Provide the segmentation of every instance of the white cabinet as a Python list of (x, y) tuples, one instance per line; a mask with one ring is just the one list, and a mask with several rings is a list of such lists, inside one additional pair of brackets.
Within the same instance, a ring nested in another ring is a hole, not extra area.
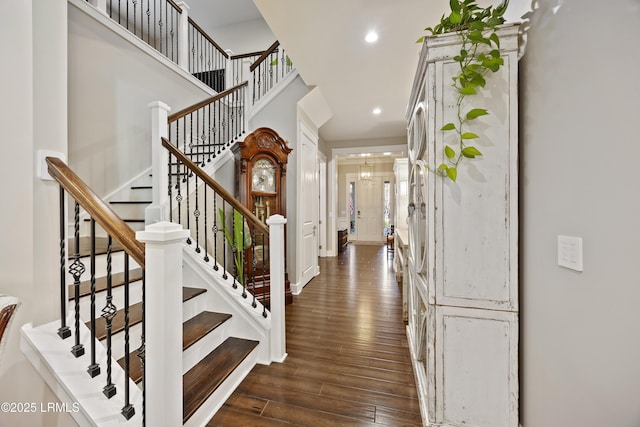
[(408, 109), (409, 191), (409, 227), (408, 334), (425, 425), (483, 427), (518, 427), (518, 169), (517, 25), (504, 25), (499, 31), (504, 66), (496, 73), (488, 75), (486, 87), (478, 95), (465, 98), (469, 108), (485, 108), (491, 113), (471, 123), (471, 131), (480, 136), (476, 143), (483, 156), (461, 163), (455, 183), (437, 176), (433, 171), (444, 161), (444, 146), (454, 144), (455, 134), (440, 130), (444, 124), (455, 121), (457, 95), (450, 83), (459, 66), (452, 59), (460, 50), (459, 37), (454, 34), (427, 38), (423, 47)]

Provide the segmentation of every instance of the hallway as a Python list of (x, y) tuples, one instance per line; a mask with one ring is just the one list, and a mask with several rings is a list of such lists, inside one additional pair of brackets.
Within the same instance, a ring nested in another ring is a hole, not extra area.
[(392, 270), (393, 257), (384, 246), (362, 245), (349, 245), (347, 249), (337, 257), (320, 259), (320, 275), (313, 279), (286, 309), (288, 358), (281, 364), (275, 363), (269, 366), (257, 365), (247, 378), (210, 422), (209, 426), (381, 426), (418, 426), (422, 425), (402, 316), (401, 293)]

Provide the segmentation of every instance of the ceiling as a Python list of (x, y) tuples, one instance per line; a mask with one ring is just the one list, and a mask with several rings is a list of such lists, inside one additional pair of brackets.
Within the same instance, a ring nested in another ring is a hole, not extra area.
[[(210, 28), (257, 19), (262, 16), (274, 35), (285, 48), (306, 84), (320, 89), (333, 114), (332, 118), (320, 128), (320, 137), (328, 142), (406, 137), (405, 114), (421, 46), (414, 41), (424, 33), (424, 27), (435, 25), (449, 8), (448, 0), (187, 0), (191, 8), (190, 14), (197, 22), (208, 21), (203, 27)], [(378, 42), (370, 44), (365, 42), (365, 34), (374, 29), (379, 35)], [(481, 6), (499, 1), (479, 0)], [(511, 0), (527, 6), (530, 0)], [(374, 108), (381, 108), (381, 114), (373, 115)], [(509, 9), (519, 9), (512, 4)]]
[[(424, 33), (423, 29), (428, 26), (448, 8), (447, 0), (317, 0), (253, 0), (276, 37), (286, 49), (307, 85), (319, 87), (333, 113), (333, 117), (320, 128), (320, 136), (327, 141), (338, 141), (406, 137), (405, 114), (421, 47), (414, 41)], [(379, 34), (378, 42), (370, 44), (365, 41), (365, 36), (371, 29)], [(374, 108), (381, 108), (381, 114), (373, 115)]]

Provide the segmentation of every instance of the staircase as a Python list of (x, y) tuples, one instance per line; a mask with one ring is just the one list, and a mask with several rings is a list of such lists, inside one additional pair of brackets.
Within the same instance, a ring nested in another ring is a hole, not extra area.
[[(130, 255), (127, 242), (135, 240), (134, 231), (144, 230), (145, 212), (151, 203), (158, 203), (153, 189), (161, 175), (167, 177), (174, 199), (182, 193), (187, 201), (194, 191), (197, 200), (198, 179), (170, 156), (164, 175), (146, 172), (108, 197), (106, 202), (89, 200), (90, 189), (80, 191), (79, 197), (72, 188), (79, 178), (60, 178), (63, 174), (49, 163), (49, 172), (85, 212), (75, 214), (75, 238), (61, 240), (61, 319), (35, 328), (26, 324), (22, 329), (21, 349), (64, 404), (79, 408), (71, 414), (80, 425), (159, 425), (157, 420), (176, 400), (163, 398), (154, 387), (147, 387), (145, 383), (164, 374), (151, 370), (151, 358), (163, 357), (150, 351), (151, 336), (159, 334), (157, 325), (149, 320), (149, 292), (167, 289), (167, 283), (150, 283), (149, 257)], [(178, 370), (182, 377), (182, 423), (187, 426), (204, 426), (255, 365), (285, 360), (283, 306), (271, 306), (275, 314), (270, 313), (238, 283), (231, 268), (220, 261), (231, 249), (223, 244), (219, 255), (214, 244), (210, 258), (199, 240), (198, 214), (194, 226), (186, 226), (195, 237), (180, 241), (182, 263), (177, 266), (182, 284), (182, 306), (169, 314), (182, 313), (182, 360), (162, 365), (168, 377)], [(227, 68), (228, 82), (251, 74), (252, 84), (245, 82), (195, 106), (171, 126), (172, 142), (193, 162), (212, 173), (218, 163), (230, 159), (230, 146), (246, 132), (248, 109), (259, 100), (264, 104), (266, 92), (292, 70), (291, 63), (277, 43), (260, 55), (250, 72), (246, 56), (231, 57)], [(275, 227), (281, 253), (270, 258), (283, 258), (284, 223)], [(167, 116), (159, 122), (161, 136), (167, 136)], [(61, 207), (61, 235), (67, 228), (66, 215)], [(94, 245), (88, 237), (94, 224), (91, 218), (96, 220)], [(95, 215), (96, 205), (105, 205), (107, 212)], [(69, 0), (79, 7), (92, 7), (88, 3)], [(225, 199), (226, 206), (236, 210), (235, 202)], [(174, 212), (166, 198), (162, 208)], [(273, 79), (273, 70), (279, 54), (281, 59)], [(272, 282), (279, 283), (277, 268), (273, 273)], [(211, 228), (204, 213), (204, 230)], [(190, 70), (196, 79), (202, 70)], [(78, 256), (74, 250), (76, 239), (79, 243)], [(192, 121), (195, 114), (195, 121), (186, 126), (185, 117)], [(282, 264), (281, 281), (284, 287), (284, 268)], [(189, 19), (190, 28), (200, 29)], [(178, 392), (179, 384), (171, 389)], [(125, 243), (118, 244), (123, 235)]]

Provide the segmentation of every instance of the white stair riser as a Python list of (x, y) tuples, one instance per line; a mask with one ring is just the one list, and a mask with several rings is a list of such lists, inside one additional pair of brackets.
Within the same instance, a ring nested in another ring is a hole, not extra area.
[[(111, 270), (112, 274), (118, 273), (124, 271), (124, 252), (122, 251), (112, 252)], [(107, 259), (106, 255), (98, 255), (96, 258), (96, 277), (106, 276), (107, 272)], [(90, 257), (84, 257), (80, 259), (86, 269), (84, 273), (79, 280), (83, 281), (90, 280), (90, 270), (91, 268)], [(67, 265), (66, 284), (73, 284), (74, 280), (72, 275), (68, 271), (69, 266), (73, 263), (73, 259), (67, 260)], [(132, 257), (129, 257), (129, 270), (139, 268), (139, 267)]]
[(109, 205), (116, 213), (119, 216), (123, 219), (145, 219), (145, 210), (148, 205), (146, 202), (145, 204), (139, 203), (127, 203), (123, 204), (117, 203), (109, 203)]
[(230, 336), (232, 318), (228, 320), (209, 333), (183, 352), (183, 374), (195, 366), (202, 359), (216, 348)]
[(207, 303), (206, 292), (202, 294), (188, 300), (184, 302), (182, 306), (183, 314), (182, 318), (184, 322), (204, 311), (211, 311), (210, 307)]
[[(140, 280), (129, 284), (129, 300), (130, 306), (141, 301), (142, 301), (142, 281)], [(120, 286), (112, 289), (112, 295), (113, 297), (112, 302), (118, 310), (124, 308), (124, 300), (125, 286)], [(85, 322), (90, 320), (90, 307), (91, 303), (90, 296), (85, 296), (80, 299), (80, 316)], [(96, 305), (96, 318), (100, 317), (102, 309), (105, 307), (106, 303), (107, 291), (96, 292), (95, 307)], [(73, 300), (70, 300), (67, 306), (68, 311), (73, 310), (74, 304)]]

